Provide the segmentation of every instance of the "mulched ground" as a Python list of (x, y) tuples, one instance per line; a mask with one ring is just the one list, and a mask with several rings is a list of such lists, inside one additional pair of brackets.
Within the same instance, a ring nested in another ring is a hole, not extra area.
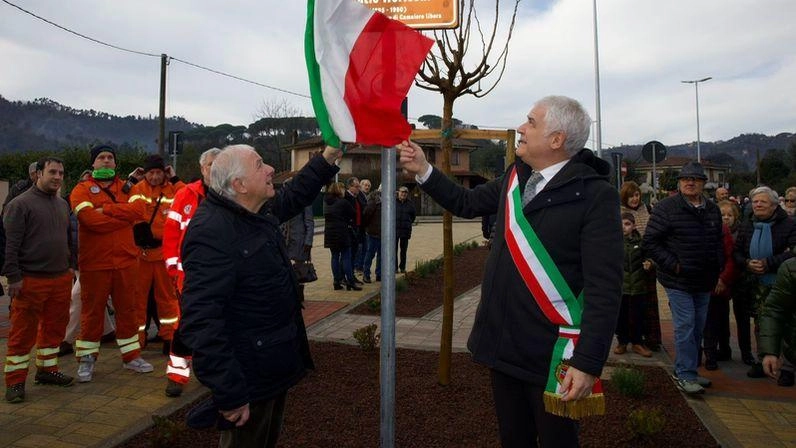
[[(498, 447), (499, 443), (487, 369), (472, 362), (467, 354), (454, 354), (452, 364), (452, 378), (450, 386), (440, 386), (437, 382), (438, 353), (399, 349), (396, 353), (396, 418), (395, 435), (397, 447)], [(287, 412), (279, 446), (287, 448), (326, 447), (373, 447), (379, 445), (379, 389), (378, 385), (379, 351), (367, 353), (355, 346), (313, 342), (311, 347), (318, 368), (288, 394)], [(586, 418), (582, 421), (580, 435), (582, 447), (718, 447), (662, 368), (639, 367), (645, 374), (645, 394), (639, 398), (630, 398), (620, 395), (610, 381), (606, 382), (607, 412), (606, 416)], [(627, 415), (637, 408), (659, 408), (666, 419), (663, 432), (645, 439), (635, 438), (626, 427)], [(168, 417), (180, 427), (179, 439), (169, 446), (199, 448), (217, 446), (217, 433), (213, 430), (197, 431), (185, 429), (183, 421), (187, 407)], [(118, 446), (126, 448), (153, 447), (153, 428)]]
[[(421, 317), (441, 306), (442, 302), (444, 283), (442, 279), (442, 267), (433, 275), (423, 278), (413, 271), (407, 273), (406, 278), (408, 285), (408, 289), (396, 293), (396, 316), (403, 317)], [(456, 297), (481, 284), (485, 263), (490, 250), (485, 246), (465, 250), (459, 255), (454, 257), (454, 279), (453, 296)], [(367, 302), (352, 309), (349, 313), (363, 315), (379, 315), (380, 311), (369, 306)], [(379, 300), (381, 294), (377, 294), (372, 300)]]

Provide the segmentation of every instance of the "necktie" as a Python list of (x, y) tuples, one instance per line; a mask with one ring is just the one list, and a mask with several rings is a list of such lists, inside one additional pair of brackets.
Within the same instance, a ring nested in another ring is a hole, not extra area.
[(544, 179), (542, 175), (538, 172), (534, 171), (528, 180), (526, 184), (522, 198), (523, 202), (523, 206), (527, 205), (536, 195), (536, 188), (539, 183)]

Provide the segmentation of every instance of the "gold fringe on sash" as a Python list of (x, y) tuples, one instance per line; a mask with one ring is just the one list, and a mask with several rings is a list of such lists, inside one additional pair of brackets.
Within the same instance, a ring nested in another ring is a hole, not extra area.
[(543, 397), (545, 411), (552, 414), (563, 417), (577, 420), (584, 417), (600, 415), (604, 415), (606, 411), (606, 404), (604, 394), (600, 393), (592, 394), (587, 397), (573, 401), (562, 401), (560, 395), (545, 391)]

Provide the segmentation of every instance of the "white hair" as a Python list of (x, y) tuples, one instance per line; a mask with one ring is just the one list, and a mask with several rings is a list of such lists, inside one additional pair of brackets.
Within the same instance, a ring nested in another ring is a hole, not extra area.
[(212, 157), (216, 157), (222, 150), (218, 148), (214, 147), (205, 151), (200, 155), (199, 162), (200, 166), (204, 166), (207, 162), (208, 158)]
[(779, 197), (778, 193), (769, 187), (765, 186), (761, 186), (755, 188), (750, 191), (749, 196), (750, 200), (754, 198), (754, 196), (761, 194), (766, 194), (774, 205), (779, 203)]
[(547, 96), (536, 102), (535, 107), (540, 106), (546, 109), (544, 118), (546, 125), (547, 137), (554, 132), (563, 132), (566, 136), (564, 144), (564, 149), (570, 156), (575, 154), (583, 148), (589, 136), (591, 125), (591, 118), (579, 102), (571, 98), (563, 96)]
[(230, 145), (222, 149), (214, 161), (210, 176), (210, 187), (220, 195), (234, 199), (238, 195), (232, 186), (234, 179), (241, 179), (245, 172), (245, 168), (242, 155), (247, 152), (254, 151), (254, 148), (248, 145)]

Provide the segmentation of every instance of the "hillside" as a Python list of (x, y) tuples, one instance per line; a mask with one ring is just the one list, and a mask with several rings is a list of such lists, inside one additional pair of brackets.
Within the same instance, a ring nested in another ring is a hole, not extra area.
[[(109, 142), (143, 149), (150, 152), (156, 150), (159, 125), (158, 117), (117, 116), (94, 110), (80, 110), (71, 108), (45, 98), (37, 99), (31, 102), (9, 101), (0, 95), (0, 153), (19, 152), (34, 150), (49, 150), (73, 146), (83, 146), (98, 142)], [(179, 117), (167, 118), (166, 129), (189, 131), (200, 126)]]

